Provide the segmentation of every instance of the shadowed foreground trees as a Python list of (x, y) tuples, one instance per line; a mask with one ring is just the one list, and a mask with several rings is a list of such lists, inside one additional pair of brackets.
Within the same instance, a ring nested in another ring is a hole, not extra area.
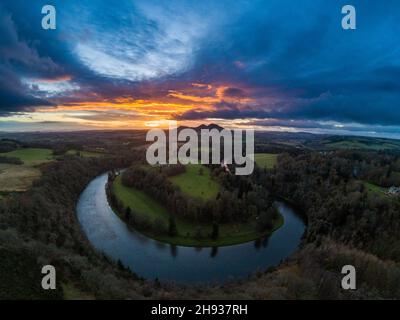
[[(42, 178), (27, 193), (11, 195), (0, 202), (0, 254), (3, 267), (8, 261), (11, 265), (0, 270), (0, 297), (47, 298), (35, 292), (36, 276), (17, 269), (15, 262), (19, 260), (24, 270), (27, 266), (50, 264), (55, 265), (60, 283), (74, 286), (79, 291), (97, 298), (120, 299), (136, 299), (140, 298), (171, 299), (187, 298), (200, 299), (300, 299), (313, 298), (336, 299), (370, 299), (375, 298), (400, 299), (399, 236), (400, 210), (398, 200), (368, 192), (357, 180), (370, 174), (368, 170), (370, 166), (378, 167), (393, 163), (393, 172), (397, 172), (397, 160), (384, 154), (360, 155), (349, 153), (324, 155), (312, 153), (295, 156), (285, 155), (280, 157), (276, 170), (269, 171), (257, 170), (252, 178), (255, 182), (252, 186), (262, 184), (273, 193), (283, 195), (302, 208), (308, 219), (309, 227), (301, 248), (278, 267), (255, 273), (245, 280), (213, 285), (191, 286), (182, 286), (138, 279), (131, 271), (120, 268), (89, 245), (81, 230), (75, 214), (75, 207), (80, 193), (95, 176), (110, 169), (129, 165), (132, 159), (111, 158), (107, 159), (69, 159), (44, 166)], [(357, 291), (340, 291), (341, 267), (345, 264), (355, 265), (357, 272)], [(237, 189), (236, 196), (255, 197), (259, 204), (266, 200), (247, 190), (245, 179)], [(8, 283), (18, 284), (19, 293), (11, 290)], [(359, 176), (353, 177), (353, 165), (359, 166)], [(29, 285), (31, 289), (23, 288), (21, 282)], [(221, 192), (220, 199), (227, 199), (225, 195)], [(10, 271), (13, 265), (18, 272)], [(60, 298), (60, 291), (53, 297)], [(227, 177), (233, 180), (237, 177)]]

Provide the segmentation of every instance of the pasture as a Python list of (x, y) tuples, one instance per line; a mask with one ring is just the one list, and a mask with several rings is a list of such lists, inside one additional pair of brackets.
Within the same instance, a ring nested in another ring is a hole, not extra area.
[(4, 163), (0, 163), (0, 192), (6, 193), (13, 192), (22, 192), (28, 190), (32, 184), (34, 180), (40, 177), (41, 171), (36, 167), (42, 164), (50, 162), (54, 160), (52, 153), (52, 150), (48, 149), (32, 148), (26, 148), (22, 149), (18, 149), (10, 152), (0, 153), (2, 156), (19, 158), (24, 163), (21, 165), (10, 164)]
[(255, 154), (254, 157), (256, 164), (261, 168), (269, 169), (273, 169), (276, 165), (277, 163), (277, 159), (278, 155), (277, 154), (265, 153), (257, 153), (259, 154)]
[(381, 150), (400, 150), (400, 145), (397, 141), (393, 141), (385, 139), (372, 139), (368, 140), (367, 138), (360, 138), (358, 139), (351, 139), (333, 142), (326, 143), (326, 146), (332, 149), (344, 149), (367, 150), (377, 151)]
[(50, 162), (54, 160), (52, 153), (52, 150), (48, 149), (36, 148), (22, 148), (10, 152), (4, 153), (0, 153), (0, 155), (10, 157), (14, 157), (19, 158), (22, 162), (23, 160), (24, 165), (33, 166), (39, 165), (43, 163)]
[(368, 191), (369, 192), (380, 195), (386, 195), (387, 189), (388, 188), (381, 187), (377, 185), (364, 181), (363, 182), (363, 183), (365, 187)]
[(147, 215), (151, 219), (160, 218), (166, 221), (167, 223), (169, 214), (165, 208), (157, 203), (157, 202), (148, 195), (142, 191), (132, 188), (124, 186), (121, 182), (121, 176), (118, 176), (115, 180), (113, 184), (114, 191), (117, 198), (123, 202), (125, 208), (129, 206), (131, 209), (140, 214)]
[(186, 195), (190, 197), (199, 198), (205, 200), (214, 199), (217, 195), (219, 191), (219, 184), (211, 179), (211, 173), (209, 168), (201, 165), (190, 164), (186, 166), (186, 171), (183, 173), (169, 178), (172, 183), (180, 188), (182, 192)]
[(99, 157), (105, 155), (102, 153), (90, 151), (85, 151), (73, 149), (70, 150), (69, 150), (64, 154), (69, 155), (75, 156), (88, 157)]

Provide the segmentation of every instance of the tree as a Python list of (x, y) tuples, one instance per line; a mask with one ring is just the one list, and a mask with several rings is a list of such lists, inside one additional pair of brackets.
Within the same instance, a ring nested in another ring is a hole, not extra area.
[(168, 232), (168, 228), (166, 222), (162, 219), (158, 217), (156, 218), (155, 219), (153, 225), (155, 230), (160, 234), (166, 234)]
[(273, 225), (272, 221), (273, 217), (273, 209), (270, 208), (266, 211), (264, 211), (259, 215), (256, 228), (257, 228), (257, 230), (261, 232), (267, 230), (272, 229)]
[(169, 220), (169, 225), (168, 232), (169, 236), (173, 236), (172, 237), (177, 235), (177, 230), (176, 223), (175, 219), (173, 215), (170, 215)]
[(117, 264), (118, 268), (122, 270), (126, 269), (125, 268), (120, 259), (118, 259)]
[(126, 207), (125, 213), (125, 217), (129, 222), (131, 215), (131, 209), (128, 205), (128, 207)]
[(219, 234), (219, 227), (218, 223), (214, 222), (212, 228), (211, 238), (214, 240), (216, 240), (218, 238)]
[(200, 227), (197, 227), (195, 232), (194, 237), (199, 240), (202, 239), (203, 239), (203, 235), (202, 231)]

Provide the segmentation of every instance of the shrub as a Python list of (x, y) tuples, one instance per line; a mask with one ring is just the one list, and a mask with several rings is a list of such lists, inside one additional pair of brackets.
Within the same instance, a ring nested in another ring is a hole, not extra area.
[(0, 156), (0, 163), (6, 163), (11, 164), (22, 165), (23, 163), (23, 161), (16, 157), (12, 157)]
[(163, 219), (157, 217), (157, 218), (154, 219), (153, 225), (155, 230), (160, 234), (167, 234), (168, 232), (168, 227), (166, 223)]
[(176, 236), (178, 232), (177, 233), (177, 229), (175, 219), (173, 215), (170, 215), (169, 222), (168, 232), (169, 236)]

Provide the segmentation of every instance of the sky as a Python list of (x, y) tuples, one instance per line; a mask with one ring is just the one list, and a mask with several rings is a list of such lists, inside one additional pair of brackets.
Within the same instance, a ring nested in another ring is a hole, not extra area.
[[(253, 128), (257, 130), (349, 134), (400, 138), (400, 1), (383, 1), (280, 0), (192, 1), (175, 0), (161, 1), (51, 0), (56, 10), (56, 30), (44, 30), (41, 25), (43, 7), (48, 1), (5, 0), (0, 3), (0, 131), (49, 131), (99, 129), (139, 129), (166, 126), (171, 119), (187, 126), (213, 122), (229, 128)], [(343, 16), (341, 8), (350, 3), (356, 8), (356, 30), (343, 30), (341, 22)]]

